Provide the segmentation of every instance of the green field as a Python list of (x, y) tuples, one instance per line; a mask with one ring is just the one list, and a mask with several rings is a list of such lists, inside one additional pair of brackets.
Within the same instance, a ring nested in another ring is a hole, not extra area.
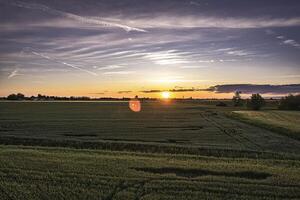
[[(300, 142), (292, 137), (268, 130), (228, 117), (228, 113), (237, 109), (232, 107), (221, 108), (195, 101), (189, 102), (142, 102), (142, 111), (138, 113), (131, 112), (128, 108), (128, 102), (0, 102), (0, 199), (145, 199), (300, 199)], [(284, 117), (285, 113), (279, 113)]]
[(294, 111), (279, 111), (269, 110), (267, 111), (235, 111), (233, 112), (236, 117), (246, 122), (253, 124), (278, 132), (285, 134), (289, 136), (300, 140), (300, 112)]
[(300, 186), (299, 161), (272, 159), (238, 159), (209, 157), (185, 155), (148, 154), (119, 152), (44, 148), (28, 147), (0, 146), (0, 176), (0, 199), (145, 199), (237, 199), (296, 199), (300, 197)]

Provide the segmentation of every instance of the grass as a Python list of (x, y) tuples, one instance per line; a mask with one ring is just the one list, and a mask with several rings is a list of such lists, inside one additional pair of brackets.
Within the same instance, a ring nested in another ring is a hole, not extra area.
[[(212, 102), (173, 102), (142, 102), (142, 112), (134, 113), (129, 110), (127, 102), (0, 102), (0, 199), (101, 199), (105, 200), (116, 199), (150, 200), (161, 199), (300, 199), (300, 142), (287, 135), (282, 135), (266, 129), (227, 116), (236, 108), (229, 106), (225, 108), (216, 108)], [(298, 118), (282, 111), (282, 117), (296, 124)], [(234, 112), (234, 117), (250, 111)], [(260, 117), (267, 119), (267, 114)]]
[(295, 199), (300, 198), (300, 176), (299, 172), (300, 160), (292, 160), (270, 159), (266, 160), (250, 159), (239, 159), (184, 155), (160, 154), (119, 152), (92, 150), (78, 150), (63, 148), (52, 148), (9, 146), (0, 146), (0, 199), (142, 199), (146, 200), (163, 199), (274, 199)]
[(290, 137), (300, 140), (300, 112), (294, 111), (287, 111), (269, 110), (266, 110), (262, 111), (234, 111), (232, 116), (245, 122), (259, 126), (276, 132), (281, 133)]

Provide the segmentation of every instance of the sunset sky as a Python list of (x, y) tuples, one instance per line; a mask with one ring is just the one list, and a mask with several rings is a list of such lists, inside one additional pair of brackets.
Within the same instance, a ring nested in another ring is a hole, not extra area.
[(234, 90), (241, 90), (246, 94), (261, 92), (267, 95), (283, 95), (289, 93), (300, 93), (300, 0), (253, 0), (249, 1), (235, 0), (194, 0), (190, 1), (178, 0), (53, 0), (0, 0), (0, 96), (5, 96), (11, 93), (22, 92), (28, 96), (42, 94), (64, 96), (81, 96), (102, 97), (106, 96), (121, 97), (132, 97), (136, 95), (148, 97), (158, 97), (162, 91), (171, 90), (172, 97), (196, 97), (201, 98), (222, 97), (231, 97)]

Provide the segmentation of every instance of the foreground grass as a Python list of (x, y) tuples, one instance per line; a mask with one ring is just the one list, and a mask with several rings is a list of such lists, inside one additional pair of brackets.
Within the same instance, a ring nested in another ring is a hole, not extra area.
[(234, 111), (232, 115), (232, 116), (245, 122), (263, 127), (268, 129), (274, 131), (284, 134), (296, 139), (300, 140), (300, 112), (294, 111), (282, 111), (267, 110), (263, 111)]
[(80, 150), (61, 148), (24, 147), (19, 146), (0, 146), (0, 199), (121, 199), (142, 199), (146, 200), (161, 199), (261, 199), (300, 199), (300, 160), (264, 159), (256, 159), (244, 158), (236, 159), (230, 158), (184, 155), (118, 152), (114, 151)]

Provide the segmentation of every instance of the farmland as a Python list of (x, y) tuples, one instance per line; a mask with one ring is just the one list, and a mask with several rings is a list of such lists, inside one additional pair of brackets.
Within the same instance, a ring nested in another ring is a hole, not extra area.
[(1, 180), (0, 185), (1, 199), (100, 199), (202, 199), (213, 198), (217, 199), (232, 198), (243, 199), (256, 198), (261, 199), (288, 198), (295, 199), (300, 197), (299, 183), (300, 179), (299, 169), (300, 161), (264, 159), (260, 160), (254, 159), (239, 159), (181, 155), (150, 154), (87, 150), (81, 150), (28, 147), (1, 146), (0, 151), (1, 162), (0, 166)]
[(264, 127), (290, 136), (299, 140), (300, 138), (300, 114), (299, 112), (291, 111), (278, 111), (270, 110), (268, 111), (234, 111), (233, 114), (237, 117), (244, 121)]
[(134, 113), (128, 109), (128, 102), (0, 102), (0, 199), (7, 199), (173, 199), (295, 199), (300, 198), (300, 141), (286, 135), (259, 127), (228, 117), (228, 113), (237, 109), (232, 107), (217, 108), (212, 104), (206, 104), (195, 101), (178, 102), (166, 101), (142, 102), (142, 112)]

